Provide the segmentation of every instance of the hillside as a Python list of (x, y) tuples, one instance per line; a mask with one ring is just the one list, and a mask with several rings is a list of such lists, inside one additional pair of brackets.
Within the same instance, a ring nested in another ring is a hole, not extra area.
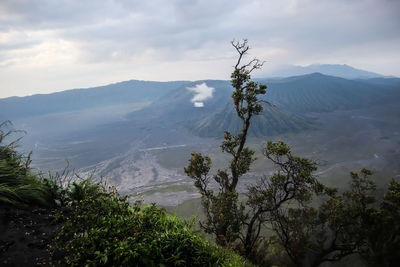
[(102, 107), (119, 104), (135, 103), (155, 100), (182, 85), (188, 83), (184, 81), (164, 82), (158, 82), (131, 80), (108, 85), (84, 89), (78, 89), (68, 90), (60, 92), (48, 94), (41, 94), (23, 97), (13, 97), (0, 99), (0, 120), (21, 118), (49, 114), (59, 113), (69, 111), (75, 111), (93, 108)]
[[(156, 122), (160, 121), (170, 123), (180, 123), (182, 122), (200, 118), (208, 115), (214, 112), (223, 106), (223, 104), (230, 100), (232, 92), (232, 87), (228, 81), (212, 80), (203, 80), (186, 84), (179, 87), (153, 102), (148, 106), (138, 111), (127, 114), (127, 117), (135, 121), (138, 120), (148, 120), (152, 122)], [(203, 83), (208, 87), (214, 88), (213, 92), (211, 97), (203, 101), (204, 105), (203, 107), (195, 107), (193, 102), (190, 100), (194, 97), (195, 93), (187, 89)]]
[[(249, 136), (257, 137), (272, 136), (284, 133), (297, 133), (303, 131), (317, 128), (320, 124), (314, 120), (287, 112), (273, 105), (263, 104), (263, 110), (262, 114), (253, 117), (252, 126), (249, 130)], [(233, 134), (237, 134), (240, 130), (242, 126), (241, 120), (237, 116), (236, 112), (232, 103), (227, 103), (224, 107), (211, 115), (195, 122), (189, 123), (188, 128), (191, 133), (203, 137), (215, 137), (222, 138), (224, 134), (224, 130), (228, 130)]]
[[(230, 99), (232, 88), (229, 81), (209, 80), (190, 82), (181, 81), (173, 82), (154, 82), (133, 80), (94, 88), (69, 90), (45, 95), (36, 95), (24, 97), (15, 97), (0, 99), (0, 119), (22, 119), (68, 112), (85, 112), (82, 110), (96, 110), (97, 114), (108, 107), (113, 107), (106, 112), (126, 112), (129, 119), (145, 119), (149, 120), (156, 119), (175, 122), (195, 119), (208, 116), (224, 106)], [(296, 113), (321, 112), (328, 112), (337, 110), (363, 108), (390, 102), (395, 103), (400, 97), (400, 78), (377, 78), (357, 80), (352, 80), (330, 76), (319, 73), (310, 74), (279, 79), (256, 79), (268, 85), (266, 100), (287, 111)], [(204, 101), (204, 107), (196, 108), (191, 101), (195, 94), (187, 89), (203, 83), (215, 89), (212, 96)], [(133, 103), (151, 103), (139, 111), (134, 111)], [(129, 113), (128, 105), (132, 105)], [(127, 105), (122, 108), (117, 106)]]
[(337, 110), (347, 110), (360, 108), (364, 108), (385, 103), (398, 101), (400, 97), (399, 83), (400, 79), (391, 79), (355, 80), (351, 80), (329, 76), (317, 73), (307, 75), (291, 77), (278, 80), (261, 80), (268, 85), (268, 89), (266, 97), (269, 101), (280, 107), (293, 112), (305, 113), (312, 112), (329, 112)]

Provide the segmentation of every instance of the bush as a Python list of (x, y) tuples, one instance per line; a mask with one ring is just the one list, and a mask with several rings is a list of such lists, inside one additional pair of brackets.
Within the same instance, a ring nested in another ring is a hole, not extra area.
[(0, 124), (0, 203), (4, 203), (15, 206), (29, 206), (33, 205), (44, 206), (64, 206), (68, 204), (74, 203), (90, 196), (94, 197), (103, 189), (99, 184), (92, 181), (93, 173), (87, 178), (83, 179), (74, 173), (70, 174), (67, 166), (62, 173), (49, 173), (47, 178), (42, 174), (37, 175), (32, 172), (29, 166), (31, 162), (31, 152), (27, 156), (16, 151), (19, 139), (7, 143), (5, 140), (17, 131), (11, 130), (6, 131), (3, 129), (12, 123), (7, 121)]
[(5, 121), (7, 122), (0, 123), (0, 203), (5, 203), (16, 206), (31, 205), (35, 205), (46, 206), (51, 205), (52, 201), (50, 193), (47, 186), (45, 186), (42, 180), (32, 173), (29, 167), (30, 161), (30, 154), (26, 156), (17, 152), (16, 148), (18, 140), (6, 144), (5, 139), (15, 131), (6, 131), (2, 130), (11, 122)]
[(245, 266), (246, 264), (244, 260), (230, 251), (222, 249), (204, 240), (193, 232), (192, 223), (167, 214), (164, 210), (152, 205), (141, 206), (139, 202), (131, 206), (125, 197), (121, 197), (113, 190), (111, 193), (100, 193), (93, 197), (84, 198), (74, 205), (73, 209), (55, 240), (55, 244), (52, 261), (58, 265), (86, 266)]

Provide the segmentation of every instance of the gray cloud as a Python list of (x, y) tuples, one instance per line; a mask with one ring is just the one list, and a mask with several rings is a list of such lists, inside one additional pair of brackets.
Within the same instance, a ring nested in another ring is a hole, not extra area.
[[(228, 43), (234, 38), (248, 38), (252, 47), (251, 54), (267, 61), (265, 72), (271, 67), (281, 64), (342, 63), (377, 72), (399, 75), (400, 63), (399, 51), (400, 43), (400, 0), (301, 0), (253, 1), (223, 0), (219, 1), (203, 0), (190, 1), (176, 0), (133, 1), (129, 0), (89, 1), (68, 0), (62, 1), (44, 0), (40, 1), (4, 0), (0, 2), (0, 57), (8, 60), (0, 65), (7, 68), (7, 75), (0, 75), (0, 83), (13, 84), (18, 88), (18, 71), (23, 68), (25, 72), (39, 60), (42, 65), (46, 65), (46, 72), (63, 57), (63, 69), (58, 65), (52, 69), (59, 69), (57, 76), (61, 89), (68, 88), (68, 79), (59, 73), (65, 72), (70, 76), (79, 71), (83, 85), (93, 84), (92, 78), (94, 74), (103, 75), (107, 73), (109, 78), (101, 77), (105, 82), (117, 79), (145, 78), (154, 80), (167, 79), (186, 79), (229, 78), (226, 70), (232, 65), (236, 55)], [(32, 77), (34, 72), (45, 71), (37, 67), (32, 72)], [(164, 69), (163, 73), (152, 71), (159, 68)], [(85, 80), (84, 72), (92, 72)], [(40, 80), (36, 83), (40, 89)]]

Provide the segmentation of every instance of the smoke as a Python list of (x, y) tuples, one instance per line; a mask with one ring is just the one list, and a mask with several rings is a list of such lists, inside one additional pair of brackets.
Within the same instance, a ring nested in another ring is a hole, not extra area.
[(190, 91), (194, 92), (195, 94), (191, 100), (191, 101), (194, 105), (194, 107), (204, 107), (204, 105), (203, 101), (205, 101), (205, 100), (213, 97), (213, 93), (215, 89), (215, 88), (206, 86), (206, 83), (201, 83), (203, 84), (199, 84), (194, 87), (188, 87), (187, 89)]
[(194, 102), (194, 107), (204, 107), (204, 103), (202, 102)]

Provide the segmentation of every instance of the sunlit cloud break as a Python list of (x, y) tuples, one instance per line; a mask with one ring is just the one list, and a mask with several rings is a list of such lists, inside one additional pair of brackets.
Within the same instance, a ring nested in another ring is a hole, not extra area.
[(195, 94), (191, 100), (191, 101), (194, 105), (194, 107), (204, 107), (204, 101), (208, 99), (213, 97), (213, 93), (215, 89), (215, 88), (207, 86), (206, 83), (203, 82), (202, 84), (199, 84), (194, 87), (187, 87), (188, 90), (194, 92)]

